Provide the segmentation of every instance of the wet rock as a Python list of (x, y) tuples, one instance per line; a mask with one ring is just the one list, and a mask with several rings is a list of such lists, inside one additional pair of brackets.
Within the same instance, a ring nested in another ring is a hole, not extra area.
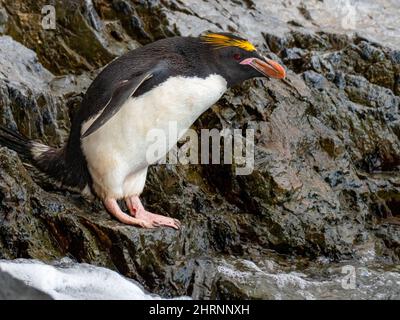
[[(1, 62), (0, 77), (0, 89), (2, 93), (0, 101), (1, 113), (0, 123), (8, 125), (33, 138), (41, 138), (54, 145), (61, 145), (67, 137), (70, 124), (69, 111), (65, 106), (74, 97), (83, 93), (90, 83), (92, 76), (84, 75), (72, 79), (68, 76), (62, 77), (56, 77), (40, 64), (35, 53), (18, 43), (8, 36), (1, 36), (0, 41), (0, 58)], [(63, 81), (63, 85), (56, 85)]]
[(327, 81), (325, 77), (319, 73), (317, 73), (313, 71), (307, 71), (303, 73), (303, 74), (305, 82), (310, 86), (316, 89), (322, 89), (326, 87), (327, 83), (326, 81)]
[[(16, 128), (28, 136), (53, 145), (61, 145), (67, 137), (71, 119), (86, 89), (101, 67), (125, 51), (160, 38), (177, 34), (196, 35), (206, 30), (242, 32), (254, 41), (260, 50), (287, 64), (288, 76), (285, 81), (256, 79), (231, 90), (210, 110), (203, 114), (193, 127), (198, 131), (204, 128), (253, 128), (255, 132), (255, 166), (250, 175), (235, 175), (236, 165), (161, 165), (151, 167), (143, 197), (148, 209), (182, 219), (184, 227), (180, 232), (164, 229), (152, 231), (123, 226), (110, 218), (99, 203), (59, 189), (28, 166), (24, 165), (15, 153), (5, 148), (0, 148), (0, 258), (10, 259), (19, 257), (51, 260), (66, 256), (77, 260), (111, 268), (139, 281), (149, 290), (166, 296), (189, 295), (198, 298), (278, 298), (281, 288), (274, 277), (260, 277), (261, 272), (237, 262), (244, 257), (254, 262), (267, 257), (266, 249), (275, 251), (272, 261), (299, 263), (305, 257), (314, 263), (321, 255), (332, 261), (346, 259), (363, 259), (372, 254), (377, 262), (389, 265), (400, 261), (399, 243), (400, 171), (399, 67), (398, 50), (349, 34), (324, 30), (320, 17), (324, 4), (318, 4), (317, 10), (283, 8), (279, 1), (266, 9), (259, 0), (240, 4), (236, 1), (213, 2), (140, 1), (76, 1), (69, 3), (55, 1), (58, 28), (52, 31), (40, 29), (40, 7), (46, 2), (14, 1), (1, 0), (10, 14), (3, 24), (7, 36), (0, 37), (0, 123)], [(249, 282), (241, 282), (221, 271), (226, 256), (234, 258), (226, 263), (230, 269), (250, 272)], [(279, 297), (307, 298), (295, 288)], [(327, 291), (314, 296), (326, 297)], [(300, 23), (285, 23), (294, 19)]]
[[(248, 260), (239, 260), (223, 259), (216, 267), (218, 276), (217, 281), (218, 294), (211, 293), (212, 298), (237, 300), (238, 299), (270, 299), (285, 300), (289, 299), (304, 300), (327, 299), (345, 300), (352, 299), (363, 299), (386, 300), (397, 299), (400, 293), (397, 284), (399, 280), (399, 274), (396, 268), (384, 271), (375, 265), (365, 264), (342, 264), (322, 262), (311, 263), (301, 266), (294, 266), (290, 267), (278, 264), (273, 260), (266, 259), (262, 262), (255, 263)], [(351, 277), (347, 277), (350, 273)]]
[(6, 30), (6, 25), (8, 20), (8, 16), (7, 12), (4, 8), (0, 8), (0, 34), (3, 34)]
[[(46, 1), (25, 1), (19, 2), (5, 0), (1, 2), (7, 10), (10, 16), (7, 23), (7, 33), (19, 42), (37, 52), (40, 62), (52, 72), (59, 75), (69, 73), (79, 73), (101, 67), (128, 50), (137, 47), (137, 43), (125, 35), (123, 29), (109, 20), (104, 21), (100, 20), (98, 15), (94, 8), (92, 1), (73, 1), (65, 2), (57, 0), (52, 3), (56, 9), (55, 20), (55, 29), (43, 29), (42, 20), (45, 15), (41, 13), (42, 8), (50, 3)], [(123, 33), (121, 41), (113, 36), (114, 28)]]

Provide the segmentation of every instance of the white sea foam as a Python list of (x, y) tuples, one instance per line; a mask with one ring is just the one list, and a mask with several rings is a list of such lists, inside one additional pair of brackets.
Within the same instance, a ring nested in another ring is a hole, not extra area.
[(20, 259), (12, 261), (0, 260), (0, 270), (8, 272), (14, 277), (23, 281), (28, 285), (47, 293), (55, 299), (62, 300), (86, 299), (101, 300), (138, 300), (161, 299), (160, 296), (147, 293), (135, 282), (122, 276), (116, 272), (108, 269), (87, 264), (70, 263), (58, 266), (49, 265), (39, 261), (33, 260)]
[[(216, 266), (219, 276), (247, 289), (254, 288), (262, 298), (275, 299), (400, 299), (400, 274), (397, 270), (393, 271), (386, 271), (359, 265), (355, 267), (356, 277), (356, 289), (347, 289), (343, 287), (343, 280), (346, 275), (341, 272), (343, 264), (331, 264), (327, 266), (322, 266), (321, 270), (312, 269), (301, 272), (292, 271), (286, 272), (277, 265), (272, 271), (251, 261), (236, 258), (233, 262), (224, 260)], [(136, 282), (122, 276), (118, 273), (105, 268), (97, 267), (87, 264), (79, 264), (65, 259), (53, 265), (49, 265), (39, 261), (19, 259), (14, 261), (0, 260), (0, 269), (9, 273), (29, 285), (47, 293), (56, 299), (127, 299), (131, 300), (146, 299), (162, 299), (162, 297), (148, 293)], [(187, 300), (189, 297), (180, 297)]]
[(310, 300), (317, 299), (400, 299), (400, 273), (396, 271), (385, 271), (379, 268), (372, 266), (361, 266), (357, 261), (353, 261), (354, 265), (355, 281), (356, 288), (352, 289), (344, 286), (343, 284), (348, 274), (343, 272), (344, 263), (330, 263), (326, 265), (322, 264), (317, 268), (303, 269), (304, 272), (290, 271), (286, 271), (277, 265), (272, 271), (251, 261), (240, 259), (233, 260), (223, 260), (217, 270), (223, 278), (230, 279), (234, 282), (247, 285), (247, 290), (252, 287), (257, 288), (259, 294), (264, 297), (275, 299), (306, 299)]

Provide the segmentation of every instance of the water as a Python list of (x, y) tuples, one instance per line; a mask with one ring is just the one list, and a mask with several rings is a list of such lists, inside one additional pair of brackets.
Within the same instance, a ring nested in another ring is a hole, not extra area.
[[(327, 260), (321, 259), (316, 263), (304, 268), (292, 268), (286, 269), (273, 260), (266, 260), (255, 262), (243, 259), (218, 259), (217, 273), (220, 281), (227, 281), (236, 285), (242, 292), (246, 292), (255, 298), (266, 299), (305, 299), (309, 300), (320, 299), (400, 299), (400, 269), (396, 267), (389, 269), (384, 269), (379, 266), (364, 264), (355, 261), (339, 263), (332, 263)], [(69, 259), (64, 259), (51, 265), (36, 260), (19, 259), (11, 261), (0, 259), (0, 270), (5, 271), (27, 284), (48, 294), (55, 299), (62, 300), (88, 299), (93, 300), (152, 300), (163, 299), (160, 296), (146, 292), (138, 283), (111, 270), (86, 264), (75, 263)], [(176, 297), (180, 299), (188, 299), (188, 297)]]
[(101, 300), (141, 300), (160, 299), (162, 297), (145, 292), (143, 288), (137, 283), (111, 270), (86, 264), (74, 263), (68, 259), (64, 259), (60, 262), (53, 265), (46, 264), (36, 260), (18, 259), (12, 261), (0, 260), (0, 270), (5, 271), (26, 284), (42, 291), (48, 294), (55, 299), (60, 300), (73, 300), (77, 299), (82, 300), (88, 299)]
[(218, 270), (224, 280), (238, 283), (243, 291), (251, 293), (254, 297), (278, 300), (285, 299), (301, 299), (311, 300), (344, 299), (381, 300), (400, 299), (400, 270), (397, 265), (385, 269), (380, 265), (373, 262), (365, 264), (355, 260), (338, 263), (333, 263), (327, 260), (311, 263), (306, 267), (295, 267), (283, 268), (274, 261), (268, 260), (256, 264), (252, 261), (239, 259), (221, 261)]

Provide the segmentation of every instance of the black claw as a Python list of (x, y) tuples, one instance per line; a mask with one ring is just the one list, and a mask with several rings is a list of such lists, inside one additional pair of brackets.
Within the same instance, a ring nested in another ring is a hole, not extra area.
[(174, 219), (175, 224), (179, 227), (177, 228), (180, 228), (182, 224), (181, 223), (178, 219)]
[(159, 222), (155, 221), (154, 220), (153, 225), (154, 227), (158, 227), (162, 226)]

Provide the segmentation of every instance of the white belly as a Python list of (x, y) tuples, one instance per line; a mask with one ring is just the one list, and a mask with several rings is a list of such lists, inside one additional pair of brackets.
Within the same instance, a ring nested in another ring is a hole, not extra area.
[[(164, 131), (167, 137), (171, 121), (178, 125), (178, 132), (188, 129), (201, 114), (219, 100), (228, 87), (224, 78), (218, 75), (211, 75), (205, 79), (177, 77), (170, 78), (162, 84), (141, 96), (127, 101), (117, 114), (98, 130), (82, 140), (82, 146), (94, 184), (95, 191), (102, 198), (110, 197), (117, 198), (140, 194), (143, 189), (146, 177), (147, 167), (150, 163), (146, 157), (147, 150), (152, 143), (147, 138), (151, 129)], [(85, 132), (96, 118), (93, 118), (83, 124), (81, 133)], [(177, 142), (178, 137), (174, 141), (168, 140), (168, 150)]]

